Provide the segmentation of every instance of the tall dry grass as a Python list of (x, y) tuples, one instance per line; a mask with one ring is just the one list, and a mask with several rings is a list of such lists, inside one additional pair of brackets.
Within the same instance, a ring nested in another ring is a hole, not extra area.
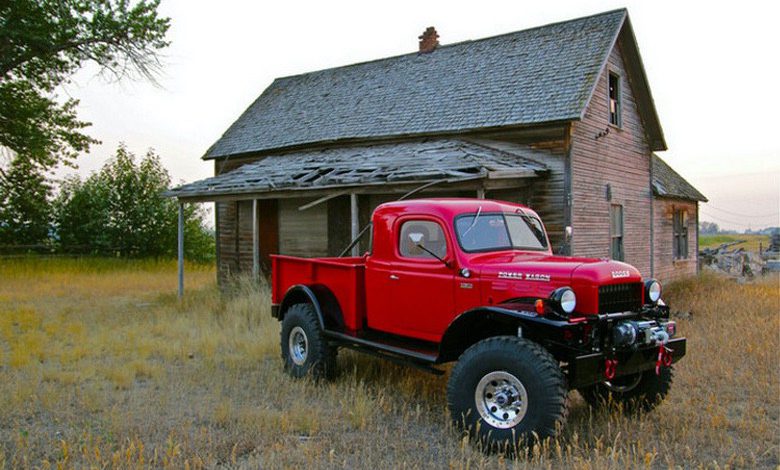
[(689, 318), (679, 320), (681, 332), (689, 337), (689, 354), (677, 367), (672, 393), (661, 407), (639, 419), (591, 411), (573, 391), (569, 424), (560, 437), (536, 448), (528, 458), (512, 460), (480, 453), (449, 428), (443, 378), (347, 352), (340, 353), (341, 374), (335, 382), (320, 384), (289, 379), (280, 369), (278, 325), (270, 316), (267, 290), (243, 280), (229, 297), (220, 295), (214, 285), (212, 268), (187, 266), (188, 295), (181, 304), (175, 297), (175, 266), (169, 263), (104, 260), (24, 260), (0, 261), (0, 468), (137, 468), (141, 467), (198, 468), (219, 466), (229, 468), (367, 467), (538, 468), (775, 468), (779, 462), (780, 378), (777, 365), (780, 334), (780, 287), (777, 276), (742, 285), (710, 276), (669, 286), (666, 297), (675, 309), (692, 313)]

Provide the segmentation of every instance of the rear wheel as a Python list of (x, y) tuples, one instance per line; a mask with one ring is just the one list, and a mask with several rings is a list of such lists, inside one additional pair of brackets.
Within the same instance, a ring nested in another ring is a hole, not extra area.
[(671, 387), (673, 376), (672, 367), (661, 367), (659, 376), (653, 370), (622, 377), (578, 390), (588, 404), (595, 408), (607, 406), (617, 406), (627, 412), (651, 411), (663, 401)]
[(297, 304), (290, 307), (285, 313), (281, 330), (281, 350), (285, 370), (294, 377), (302, 377), (310, 374), (316, 378), (330, 378), (335, 374), (336, 362), (336, 349), (329, 345), (324, 335), (314, 308), (309, 304)]
[(556, 360), (541, 346), (526, 339), (509, 336), (487, 338), (473, 345), (462, 354), (450, 377), (447, 388), (448, 402), (453, 423), (460, 429), (466, 431), (487, 450), (513, 450), (516, 446), (529, 443), (532, 438), (543, 438), (555, 435), (565, 420), (567, 408), (567, 390), (564, 376)]

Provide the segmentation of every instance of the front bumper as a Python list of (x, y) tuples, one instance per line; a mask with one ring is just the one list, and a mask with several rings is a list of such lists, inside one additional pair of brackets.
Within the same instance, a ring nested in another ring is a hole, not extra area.
[[(606, 380), (606, 359), (616, 359), (615, 377), (629, 375), (654, 369), (658, 358), (658, 347), (650, 347), (634, 351), (620, 351), (610, 356), (600, 353), (589, 354), (575, 357), (568, 365), (568, 379), (570, 388), (576, 389), (602, 382)], [(686, 353), (686, 338), (676, 338), (668, 341), (666, 347), (671, 350), (672, 363), (679, 361)]]

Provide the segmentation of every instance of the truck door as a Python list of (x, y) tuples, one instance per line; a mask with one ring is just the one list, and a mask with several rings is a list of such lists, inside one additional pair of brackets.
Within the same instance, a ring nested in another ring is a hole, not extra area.
[[(395, 255), (388, 274), (389, 290), (387, 298), (388, 326), (391, 332), (430, 341), (439, 341), (444, 331), (454, 317), (454, 286), (453, 249), (440, 222), (434, 219), (411, 217), (407, 217), (399, 220), (395, 227)], [(451, 266), (447, 266), (430, 253), (422, 249), (412, 240), (421, 240), (419, 244), (443, 259), (449, 260)]]

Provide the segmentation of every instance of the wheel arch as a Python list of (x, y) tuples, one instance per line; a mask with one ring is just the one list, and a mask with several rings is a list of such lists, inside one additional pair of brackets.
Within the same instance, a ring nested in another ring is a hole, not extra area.
[(477, 342), (490, 337), (503, 335), (518, 336), (518, 327), (522, 328), (523, 332), (522, 337), (535, 341), (539, 329), (546, 321), (529, 313), (525, 313), (498, 307), (479, 307), (462, 313), (455, 318), (446, 329), (439, 346), (439, 354), (437, 362), (447, 362), (457, 360), (464, 351)]
[(331, 290), (322, 284), (308, 285), (298, 284), (291, 287), (287, 290), (279, 307), (278, 320), (282, 321), (287, 311), (292, 306), (298, 304), (309, 304), (313, 307), (323, 329), (342, 331), (344, 326), (342, 311), (338, 300)]

